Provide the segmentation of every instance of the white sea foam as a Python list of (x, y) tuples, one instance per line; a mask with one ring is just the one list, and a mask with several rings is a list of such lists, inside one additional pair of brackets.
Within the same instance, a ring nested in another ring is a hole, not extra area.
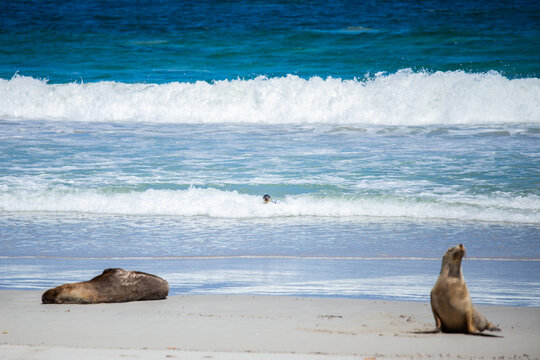
[(53, 84), (46, 81), (18, 75), (9, 80), (0, 79), (0, 119), (29, 119), (67, 121), (112, 122), (225, 123), (279, 124), (328, 123), (387, 125), (399, 125), (540, 123), (540, 78), (509, 79), (496, 72), (470, 74), (462, 71), (428, 73), (402, 70), (392, 74), (379, 74), (359, 80), (325, 79), (317, 77), (305, 79), (290, 75), (278, 78), (259, 77), (251, 80), (228, 80), (212, 82), (153, 84), (131, 84), (112, 82)]
[(36, 192), (32, 191), (8, 192), (0, 193), (0, 211), (7, 212), (38, 211), (61, 212), (74, 212), (100, 214), (198, 216), (221, 218), (237, 218), (241, 219), (281, 217), (369, 217), (455, 220), (540, 224), (540, 197), (532, 195), (516, 199), (504, 197), (473, 197), (457, 199), (441, 196), (430, 198), (403, 198), (388, 196), (320, 197), (312, 195), (303, 195), (289, 196), (270, 204), (262, 204), (262, 197), (238, 193), (234, 191), (225, 191), (209, 188), (191, 188), (186, 190), (147, 190), (142, 192), (104, 193), (93, 190), (69, 191), (64, 190)]

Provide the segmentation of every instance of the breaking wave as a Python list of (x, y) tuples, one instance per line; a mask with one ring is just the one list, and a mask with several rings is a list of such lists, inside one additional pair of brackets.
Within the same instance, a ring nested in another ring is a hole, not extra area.
[(392, 74), (380, 74), (352, 80), (313, 77), (306, 79), (291, 75), (285, 77), (227, 80), (211, 82), (152, 84), (134, 84), (111, 82), (50, 84), (45, 80), (16, 75), (10, 80), (0, 79), (0, 119), (104, 122), (197, 123), (299, 124), (308, 123), (356, 123), (376, 125), (492, 124), (507, 123), (540, 123), (540, 78), (509, 79), (497, 72), (471, 73), (456, 71), (428, 73), (405, 69)]
[(409, 198), (390, 196), (350, 196), (324, 197), (313, 195), (291, 195), (270, 204), (263, 204), (260, 196), (242, 194), (235, 191), (226, 191), (210, 188), (197, 188), (193, 187), (186, 190), (148, 190), (140, 192), (101, 192), (96, 190), (35, 192), (31, 191), (7, 192), (0, 193), (0, 212), (23, 212), (27, 211), (62, 212), (75, 212), (97, 214), (140, 215), (201, 216), (220, 218), (236, 218), (241, 219), (283, 217), (366, 217), (430, 219), (540, 224), (540, 197), (532, 195), (522, 197), (484, 196), (457, 197), (440, 195), (431, 197)]

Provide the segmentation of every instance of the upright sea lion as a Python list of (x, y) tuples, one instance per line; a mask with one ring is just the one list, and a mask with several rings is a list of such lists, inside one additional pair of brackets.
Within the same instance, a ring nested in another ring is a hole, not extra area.
[(466, 251), (464, 246), (461, 244), (447, 250), (443, 257), (441, 270), (438, 279), (433, 288), (430, 295), (431, 299), (431, 305), (436, 324), (437, 331), (460, 333), (477, 334), (485, 330), (494, 331), (500, 331), (500, 329), (491, 323), (480, 313), (473, 306), (470, 295), (463, 276), (461, 266), (462, 259)]
[(45, 304), (84, 304), (107, 303), (125, 302), (143, 300), (155, 300), (167, 298), (169, 287), (167, 281), (155, 275), (134, 271), (127, 271), (117, 268), (105, 269), (102, 274), (88, 281), (66, 284), (47, 290), (42, 296), (42, 302)]

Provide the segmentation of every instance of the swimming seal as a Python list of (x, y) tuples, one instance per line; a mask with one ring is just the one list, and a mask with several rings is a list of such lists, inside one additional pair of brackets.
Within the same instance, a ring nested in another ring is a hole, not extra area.
[(42, 302), (45, 304), (86, 304), (127, 302), (131, 301), (164, 299), (168, 295), (169, 286), (166, 280), (154, 275), (136, 271), (128, 271), (117, 268), (104, 269), (102, 274), (88, 281), (66, 284), (47, 290), (42, 296)]
[(443, 257), (442, 262), (441, 271), (437, 280), (430, 294), (432, 311), (435, 319), (437, 331), (473, 334), (479, 335), (483, 330), (496, 331), (501, 331), (498, 327), (489, 322), (485, 317), (474, 308), (471, 298), (462, 273), (461, 265), (462, 259), (466, 251), (464, 246), (461, 244), (447, 250)]

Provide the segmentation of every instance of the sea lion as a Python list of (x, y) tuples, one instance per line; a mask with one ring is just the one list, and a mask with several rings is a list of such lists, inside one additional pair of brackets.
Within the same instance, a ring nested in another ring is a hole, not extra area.
[(102, 274), (95, 277), (88, 281), (66, 284), (47, 290), (42, 296), (42, 302), (45, 304), (85, 304), (125, 302), (143, 300), (155, 300), (167, 298), (169, 287), (167, 281), (155, 275), (134, 271), (128, 271), (117, 268), (110, 268), (104, 270)]
[(441, 271), (437, 280), (430, 294), (432, 311), (435, 319), (437, 331), (457, 333), (478, 334), (485, 330), (494, 331), (501, 331), (498, 327), (489, 322), (484, 316), (475, 309), (472, 303), (471, 298), (462, 273), (461, 265), (462, 259), (466, 251), (464, 245), (460, 244), (447, 250), (443, 257)]

